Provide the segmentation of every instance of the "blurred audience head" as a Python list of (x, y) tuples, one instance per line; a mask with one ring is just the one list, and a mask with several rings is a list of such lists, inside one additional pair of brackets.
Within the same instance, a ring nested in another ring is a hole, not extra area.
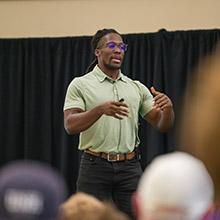
[(72, 196), (65, 202), (60, 206), (60, 215), (62, 218), (62, 220), (115, 220), (128, 220), (127, 216), (119, 211), (115, 207), (108, 203), (104, 203), (92, 196), (81, 192), (78, 192)]
[(137, 214), (138, 220), (201, 220), (206, 215), (213, 204), (213, 183), (205, 167), (202, 162), (189, 154), (182, 152), (175, 152), (156, 157), (146, 169), (143, 174), (140, 180), (136, 194), (134, 196), (134, 208)]
[(4, 166), (0, 171), (0, 220), (51, 220), (58, 219), (58, 215), (59, 205), (66, 199), (67, 193), (67, 189), (63, 177), (59, 174), (52, 168), (48, 165), (39, 162), (33, 161), (14, 161)]
[(67, 220), (73, 220), (78, 219), (76, 220), (87, 219), (92, 219), (90, 220), (96, 219), (98, 214), (104, 209), (104, 204), (100, 201), (94, 197), (86, 194), (84, 193), (77, 193), (72, 196), (66, 201), (61, 205), (60, 210), (62, 218), (62, 219)]
[(129, 220), (129, 217), (124, 213), (123, 213), (116, 208), (110, 203), (104, 203), (105, 207), (104, 211), (103, 211), (101, 216), (100, 216), (99, 220)]
[(219, 161), (220, 150), (220, 97), (220, 47), (217, 47), (216, 51), (211, 55), (201, 62), (197, 69), (193, 75), (193, 79), (187, 89), (185, 102), (183, 107), (182, 118), (180, 125), (180, 145), (184, 151), (187, 151), (203, 161), (207, 168), (213, 180), (215, 188), (215, 200), (216, 204), (220, 205), (220, 159)]

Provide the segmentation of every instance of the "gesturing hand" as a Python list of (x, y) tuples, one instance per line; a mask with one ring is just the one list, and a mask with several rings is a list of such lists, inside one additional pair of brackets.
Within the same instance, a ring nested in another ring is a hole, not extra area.
[(129, 111), (128, 112), (128, 107), (125, 103), (121, 102), (114, 101), (110, 101), (108, 102), (107, 102), (103, 104), (102, 103), (101, 109), (102, 107), (103, 114), (114, 117), (118, 119), (123, 119), (123, 116), (126, 116), (127, 118)]
[(152, 95), (153, 93), (154, 99), (154, 108), (157, 110), (163, 110), (167, 108), (172, 108), (172, 103), (168, 96), (163, 93), (160, 92), (155, 90), (154, 87), (152, 87), (150, 88)]

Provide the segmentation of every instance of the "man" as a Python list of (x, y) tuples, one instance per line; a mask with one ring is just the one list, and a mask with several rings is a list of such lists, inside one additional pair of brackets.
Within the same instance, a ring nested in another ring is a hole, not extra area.
[(66, 131), (70, 134), (75, 134), (80, 132), (80, 138), (79, 149), (84, 151), (81, 161), (80, 169), (77, 184), (77, 190), (91, 194), (102, 200), (112, 199), (121, 210), (132, 216), (130, 204), (130, 199), (132, 194), (135, 190), (139, 179), (142, 173), (136, 149), (139, 144), (138, 131), (138, 112), (148, 122), (153, 126), (164, 132), (172, 126), (174, 118), (174, 114), (171, 100), (164, 94), (157, 91), (152, 87), (150, 92), (144, 85), (137, 81), (133, 81), (121, 73), (120, 69), (127, 47), (119, 33), (113, 29), (98, 30), (92, 40), (92, 44), (96, 58), (91, 65), (87, 74), (81, 77), (75, 78), (70, 84), (67, 91), (64, 107), (64, 122)]
[(215, 219), (211, 217), (211, 213), (213, 206), (214, 189), (212, 180), (206, 168), (202, 162), (189, 154), (181, 152), (176, 152), (156, 157), (146, 169), (140, 180), (136, 194), (134, 194), (134, 205), (138, 219), (139, 220), (211, 220)]

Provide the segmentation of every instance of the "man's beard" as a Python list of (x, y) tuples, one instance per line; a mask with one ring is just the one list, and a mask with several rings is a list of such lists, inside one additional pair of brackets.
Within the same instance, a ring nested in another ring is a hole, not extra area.
[(118, 64), (107, 63), (109, 64), (105, 64), (106, 68), (113, 70), (119, 70), (121, 68), (121, 64), (116, 65)]

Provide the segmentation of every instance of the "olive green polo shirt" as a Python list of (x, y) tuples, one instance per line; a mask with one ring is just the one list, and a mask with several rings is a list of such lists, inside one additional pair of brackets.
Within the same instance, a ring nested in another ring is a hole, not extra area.
[(153, 103), (153, 97), (147, 87), (138, 81), (132, 80), (120, 72), (118, 78), (114, 81), (102, 72), (100, 68), (97, 65), (92, 71), (83, 76), (74, 78), (68, 87), (64, 105), (64, 110), (72, 108), (79, 108), (85, 111), (89, 110), (107, 101), (117, 101), (123, 98), (125, 103), (128, 105), (129, 112), (129, 116), (125, 117), (121, 120), (115, 118), (111, 116), (103, 115), (88, 129), (80, 133), (79, 149), (82, 150), (89, 148), (93, 151), (98, 152), (116, 152), (125, 153), (133, 151), (134, 147), (139, 146), (138, 127), (138, 113), (143, 117), (152, 109)]

